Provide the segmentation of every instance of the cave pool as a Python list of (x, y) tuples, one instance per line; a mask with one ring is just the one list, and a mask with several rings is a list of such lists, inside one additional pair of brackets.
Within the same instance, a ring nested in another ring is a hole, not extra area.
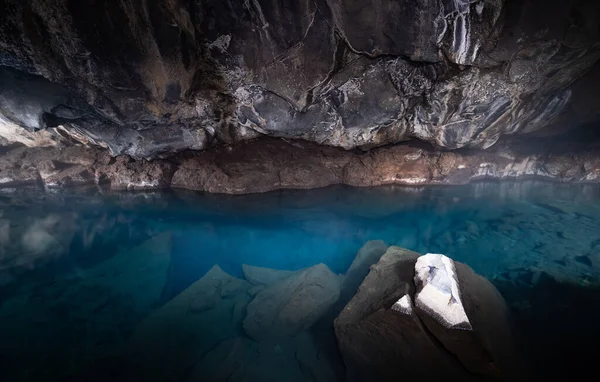
[[(0, 381), (138, 380), (128, 364), (133, 340), (140, 357), (173, 376), (172, 380), (241, 381), (245, 380), (290, 381), (344, 380), (344, 369), (331, 328), (333, 316), (325, 316), (305, 335), (313, 337), (302, 349), (285, 338), (268, 344), (259, 344), (247, 338), (235, 315), (244, 318), (244, 305), (233, 304), (216, 318), (199, 318), (196, 325), (190, 315), (178, 317), (176, 299), (216, 264), (231, 276), (243, 279), (242, 264), (293, 271), (324, 262), (334, 274), (344, 274), (362, 245), (372, 239), (424, 253), (441, 253), (466, 264), (492, 281), (510, 305), (523, 352), (540, 379), (566, 378), (573, 369), (594, 368), (596, 352), (587, 351), (600, 341), (600, 203), (600, 186), (525, 181), (521, 182), (485, 182), (462, 186), (349, 188), (337, 186), (313, 190), (287, 190), (239, 196), (205, 194), (179, 190), (140, 192), (104, 192), (98, 188), (58, 192), (21, 189), (0, 189)], [(148, 324), (161, 318), (169, 333)], [(313, 370), (314, 364), (327, 370)]]

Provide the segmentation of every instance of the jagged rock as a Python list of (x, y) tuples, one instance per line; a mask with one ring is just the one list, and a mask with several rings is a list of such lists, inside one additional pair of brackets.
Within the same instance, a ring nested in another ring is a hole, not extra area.
[(479, 380), (483, 377), (510, 380), (526, 380), (526, 374), (513, 342), (506, 305), (498, 292), (489, 281), (477, 275), (466, 265), (454, 262), (445, 256), (428, 254), (424, 256), (396, 247), (390, 247), (378, 263), (374, 265), (355, 295), (335, 321), (335, 329), (341, 351), (348, 370), (348, 381), (390, 381), (405, 378), (437, 379), (450, 376), (458, 380)]
[(472, 327), (461, 300), (458, 280), (454, 263), (452, 260), (445, 256), (437, 254), (427, 254), (418, 258), (415, 267), (415, 283), (417, 287), (415, 298), (415, 306), (423, 312), (423, 316), (428, 316), (445, 328), (454, 330), (473, 331)]
[(490, 179), (498, 180), (535, 178), (587, 183), (600, 183), (600, 162), (597, 144), (592, 141), (584, 146), (567, 143), (557, 151), (554, 143), (546, 138), (533, 146), (531, 141), (512, 141), (483, 151), (441, 152), (409, 144), (374, 149), (366, 154), (317, 145), (302, 141), (287, 142), (282, 140), (260, 139), (232, 148), (213, 148), (197, 155), (184, 155), (170, 160), (136, 161), (126, 156), (112, 158), (102, 150), (77, 146), (60, 149), (55, 147), (33, 148), (13, 147), (0, 157), (0, 188), (27, 185), (39, 187), (68, 187), (95, 184), (117, 189), (180, 188), (219, 193), (239, 194), (261, 192), (285, 188), (316, 188), (336, 184), (344, 184), (353, 186), (453, 184), (466, 184), (473, 180)]
[(415, 283), (417, 288), (414, 302), (419, 316), (430, 331), (443, 345), (446, 349), (458, 358), (462, 365), (473, 374), (508, 380), (526, 379), (526, 375), (522, 375), (521, 362), (517, 353), (511, 332), (508, 308), (502, 296), (488, 280), (478, 275), (469, 266), (454, 261), (443, 255), (435, 254), (427, 254), (419, 258), (415, 266)]
[(243, 327), (248, 336), (257, 341), (267, 340), (294, 335), (310, 327), (338, 300), (340, 291), (340, 278), (332, 273), (326, 265), (319, 264), (295, 273), (291, 276), (272, 284), (255, 296), (248, 306), (246, 316), (243, 322)]
[[(229, 338), (235, 337), (243, 320), (245, 308), (249, 301), (247, 291), (251, 285), (245, 281), (232, 277), (221, 270), (216, 264), (204, 276), (144, 320), (136, 329), (129, 341), (127, 354), (130, 362), (139, 372), (143, 379), (149, 381), (180, 381), (194, 365), (200, 359), (215, 346)], [(231, 295), (232, 291), (239, 291), (237, 295)], [(169, 367), (165, 368), (166, 363)]]
[(364, 280), (355, 296), (346, 306), (334, 323), (336, 335), (347, 370), (347, 381), (392, 381), (401, 378), (419, 377), (423, 379), (438, 377), (453, 377), (458, 380), (469, 380), (469, 376), (459, 364), (445, 353), (423, 325), (411, 306), (415, 288), (413, 283), (414, 267), (420, 254), (397, 247), (391, 246), (372, 269)]
[[(15, 141), (51, 145), (60, 138), (106, 147), (113, 155), (126, 154), (138, 159), (161, 157), (190, 149), (199, 150), (221, 143), (237, 143), (263, 135), (316, 142), (346, 148), (371, 148), (417, 138), (445, 148), (490, 147), (502, 136), (536, 131), (550, 126), (576, 92), (579, 99), (599, 92), (589, 80), (572, 87), (600, 58), (596, 15), (600, 6), (596, 0), (548, 2), (542, 0), (410, 1), (372, 3), (362, 0), (317, 0), (291, 4), (270, 0), (224, 3), (217, 0), (186, 2), (161, 1), (146, 9), (134, 9), (124, 0), (101, 6), (92, 0), (44, 2), (5, 0), (0, 11), (0, 62), (0, 114), (7, 123), (32, 131), (44, 128), (50, 135), (38, 140), (8, 128), (0, 128), (0, 136)], [(574, 125), (591, 120), (595, 113), (579, 113), (570, 106), (562, 117)]]
[(342, 283), (341, 292), (341, 299), (345, 301), (349, 300), (354, 294), (368, 273), (371, 266), (377, 263), (386, 251), (388, 247), (383, 241), (379, 240), (366, 242), (358, 252), (350, 267), (346, 273)]
[(266, 268), (258, 267), (242, 264), (242, 269), (244, 276), (248, 282), (254, 285), (269, 285), (284, 279), (294, 274), (296, 272), (292, 271), (281, 270)]

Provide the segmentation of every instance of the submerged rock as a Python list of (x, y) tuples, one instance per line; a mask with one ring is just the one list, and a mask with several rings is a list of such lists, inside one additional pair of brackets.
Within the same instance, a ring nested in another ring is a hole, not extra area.
[(435, 379), (451, 377), (462, 380), (479, 380), (483, 377), (510, 380), (527, 379), (513, 341), (506, 304), (498, 292), (488, 280), (477, 275), (466, 265), (457, 263), (442, 255), (428, 254), (424, 256), (396, 247), (390, 247), (381, 259), (371, 270), (357, 293), (335, 321), (335, 331), (348, 371), (348, 381), (390, 381), (405, 378)]
[(349, 300), (354, 294), (369, 272), (370, 267), (378, 262), (388, 248), (384, 242), (380, 240), (373, 241), (369, 241), (363, 245), (357, 254), (351, 265), (346, 273), (342, 283), (341, 292), (341, 297), (343, 301)]
[(227, 339), (216, 346), (199, 361), (184, 381), (189, 382), (206, 381), (254, 382), (259, 381), (279, 381), (302, 382), (309, 380), (317, 382), (334, 382), (340, 380), (339, 371), (323, 357), (317, 340), (307, 332), (301, 332), (296, 337), (281, 338), (276, 344), (265, 342), (256, 342), (246, 337), (238, 337)]
[[(12, 354), (15, 359), (15, 374), (6, 376), (10, 380), (26, 380), (26, 376), (36, 376), (40, 379), (51, 379), (77, 371), (91, 361), (113, 355), (114, 349), (124, 344), (124, 338), (128, 337), (135, 326), (154, 309), (159, 302), (167, 277), (171, 256), (170, 234), (166, 233), (155, 237), (132, 249), (124, 250), (105, 261), (81, 273), (53, 281), (31, 291), (4, 301), (0, 308), (0, 324), (5, 334), (0, 342), (0, 354)], [(65, 351), (56, 352), (57, 346)]]
[(233, 277), (222, 271), (216, 264), (201, 278), (148, 317), (137, 327), (128, 344), (128, 359), (145, 381), (180, 381), (199, 360), (216, 345), (229, 338), (235, 337), (239, 332), (249, 298), (247, 290), (252, 286), (245, 281)]
[(309, 328), (338, 300), (340, 292), (340, 280), (338, 276), (332, 273), (326, 265), (319, 264), (295, 273), (291, 276), (272, 284), (255, 296), (248, 306), (246, 316), (243, 322), (243, 327), (248, 336), (257, 341), (269, 340), (294, 335)]
[(280, 270), (275, 269), (258, 267), (242, 264), (242, 269), (245, 279), (249, 282), (254, 285), (269, 285), (286, 278), (290, 276), (295, 273), (294, 271)]

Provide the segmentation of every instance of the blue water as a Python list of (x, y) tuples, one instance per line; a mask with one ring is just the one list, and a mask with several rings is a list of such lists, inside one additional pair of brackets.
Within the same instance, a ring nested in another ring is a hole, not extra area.
[[(242, 264), (292, 271), (323, 263), (334, 273), (344, 275), (361, 246), (371, 239), (425, 253), (442, 253), (469, 266), (492, 281), (509, 302), (523, 338), (521, 342), (538, 374), (558, 375), (587, 358), (582, 346), (600, 338), (595, 322), (600, 316), (590, 300), (599, 298), (596, 287), (600, 279), (600, 188), (596, 186), (529, 182), (513, 183), (484, 183), (455, 187), (406, 188), (398, 187), (362, 188), (335, 187), (306, 191), (290, 190), (243, 196), (212, 195), (181, 191), (134, 193), (105, 193), (97, 189), (48, 193), (26, 190), (0, 190), (0, 380), (20, 381), (89, 380), (149, 380), (132, 365), (131, 358), (152, 359), (154, 365), (168, 355), (185, 362), (166, 361), (160, 367), (176, 380), (312, 380), (316, 373), (326, 380), (344, 380), (344, 368), (335, 348), (330, 319), (326, 317), (307, 332), (312, 334), (310, 345), (287, 339), (265, 345), (248, 340), (235, 317), (242, 314), (250, 297), (222, 297), (220, 307), (227, 311), (227, 319), (200, 317), (196, 328), (192, 318), (177, 315), (176, 305), (215, 264), (232, 277), (243, 280)], [(301, 345), (324, 353), (312, 364), (316, 369), (308, 373), (297, 356)], [(188, 335), (196, 341), (193, 345), (165, 341)], [(262, 362), (280, 367), (250, 367)], [(168, 326), (155, 323), (164, 315)], [(219, 370), (205, 372), (206, 364)], [(225, 321), (234, 323), (225, 331)], [(167, 326), (170, 334), (160, 332)], [(546, 366), (555, 361), (554, 369)]]

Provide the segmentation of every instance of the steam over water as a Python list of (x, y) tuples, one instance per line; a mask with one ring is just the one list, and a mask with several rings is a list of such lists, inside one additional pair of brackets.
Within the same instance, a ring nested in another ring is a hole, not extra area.
[[(581, 370), (594, 365), (595, 352), (588, 352), (600, 337), (596, 323), (600, 317), (600, 310), (595, 308), (600, 297), (600, 188), (596, 186), (524, 182), (516, 183), (482, 183), (457, 187), (404, 188), (356, 188), (336, 187), (306, 191), (284, 191), (242, 196), (209, 195), (181, 191), (103, 194), (98, 189), (64, 193), (43, 193), (25, 190), (0, 190), (0, 381), (148, 380), (144, 372), (158, 380), (197, 381), (281, 381), (344, 380), (344, 369), (332, 331), (333, 311), (299, 334), (260, 341), (249, 337), (247, 328), (248, 302), (265, 287), (248, 283), (241, 264), (282, 270), (295, 271), (323, 263), (338, 277), (346, 272), (363, 243), (373, 239), (419, 252), (441, 253), (467, 264), (494, 283), (511, 307), (523, 350), (540, 379), (560, 378), (574, 368)], [(211, 281), (218, 284), (219, 294), (209, 294)], [(191, 292), (206, 298), (186, 301)]]

